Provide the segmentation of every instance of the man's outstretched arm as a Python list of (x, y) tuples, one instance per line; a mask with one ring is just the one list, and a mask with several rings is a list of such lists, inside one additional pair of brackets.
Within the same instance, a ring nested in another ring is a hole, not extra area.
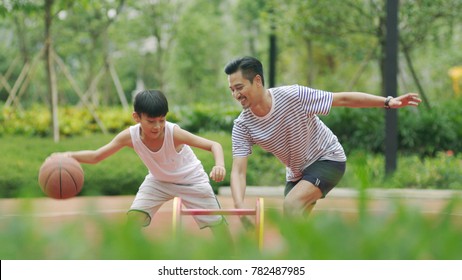
[(399, 108), (409, 106), (417, 106), (421, 103), (421, 99), (417, 93), (409, 93), (396, 97), (386, 97), (380, 96), (359, 92), (334, 92), (333, 95), (333, 101), (332, 106), (337, 107), (365, 108), (377, 107), (394, 108)]

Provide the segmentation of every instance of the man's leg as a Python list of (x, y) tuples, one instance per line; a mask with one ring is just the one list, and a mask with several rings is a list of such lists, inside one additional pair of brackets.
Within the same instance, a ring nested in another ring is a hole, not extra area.
[(301, 216), (309, 214), (314, 206), (317, 200), (326, 196), (338, 183), (344, 174), (346, 166), (346, 162), (340, 162), (323, 160), (315, 162), (302, 171), (303, 177), (299, 182), (287, 182), (286, 185), (285, 192), (284, 211), (289, 216)]
[(304, 180), (300, 180), (286, 196), (284, 200), (283, 206), (284, 214), (291, 217), (302, 217), (307, 215), (310, 213), (316, 202), (316, 201), (322, 197), (322, 193), (320, 189), (311, 183)]

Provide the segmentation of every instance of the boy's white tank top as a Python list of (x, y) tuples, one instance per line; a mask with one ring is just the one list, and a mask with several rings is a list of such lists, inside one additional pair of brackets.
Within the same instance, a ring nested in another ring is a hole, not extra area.
[(165, 128), (164, 141), (161, 149), (155, 152), (152, 151), (142, 142), (140, 134), (140, 123), (130, 127), (130, 133), (134, 149), (149, 170), (149, 174), (146, 176), (152, 176), (155, 180), (177, 184), (181, 184), (188, 185), (192, 184), (209, 183), (209, 179), (200, 161), (188, 145), (184, 145), (180, 152), (176, 151), (173, 140), (173, 129), (176, 124), (168, 122), (166, 122)]

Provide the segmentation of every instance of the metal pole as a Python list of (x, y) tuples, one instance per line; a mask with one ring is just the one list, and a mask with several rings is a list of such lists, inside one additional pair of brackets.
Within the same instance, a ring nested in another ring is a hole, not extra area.
[[(399, 36), (398, 31), (398, 14), (399, 0), (387, 0), (386, 5), (386, 10), (387, 14), (386, 19), (386, 31), (385, 70), (385, 95), (396, 97), (397, 95), (397, 84), (398, 62), (398, 40)], [(397, 164), (398, 128), (398, 120), (397, 111), (392, 109), (393, 110), (386, 110), (385, 115), (386, 120), (385, 137), (385, 155), (386, 159), (385, 170), (386, 174), (392, 173), (396, 170)]]

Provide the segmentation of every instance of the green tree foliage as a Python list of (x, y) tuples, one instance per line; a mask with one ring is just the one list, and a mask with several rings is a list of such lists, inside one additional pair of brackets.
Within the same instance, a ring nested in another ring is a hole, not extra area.
[[(315, 75), (331, 75), (344, 60), (358, 61), (363, 60), (372, 60), (377, 62), (377, 70), (381, 73), (385, 52), (386, 37), (385, 18), (385, 1), (367, 1), (355, 0), (337, 1), (333, 0), (317, 1), (306, 1), (290, 0), (280, 4), (280, 13), (286, 15), (280, 22), (280, 36), (287, 36), (288, 31), (293, 32), (294, 43), (298, 43), (297, 48), (306, 49), (304, 53), (306, 64), (297, 65), (302, 73), (308, 73), (302, 81), (309, 84), (316, 82)], [(442, 0), (434, 1), (427, 0), (415, 1), (400, 1), (399, 16), (400, 48), (408, 54), (424, 46), (428, 46), (430, 42), (442, 42), (454, 38), (454, 32), (461, 23), (459, 12), (462, 8), (462, 2), (458, 0), (446, 1)], [(300, 57), (296, 56), (292, 61), (299, 61)], [(380, 85), (376, 89), (385, 87)], [(300, 50), (296, 49), (297, 53), (300, 54)]]
[[(170, 89), (182, 102), (186, 104), (197, 101), (205, 102), (210, 99), (215, 100), (225, 100), (223, 92), (226, 92), (221, 81), (225, 78), (221, 71), (217, 71), (217, 62), (222, 61), (223, 53), (226, 45), (225, 34), (223, 30), (222, 16), (224, 7), (220, 3), (223, 1), (216, 1), (199, 0), (192, 3), (188, 3), (185, 11), (179, 21), (176, 42), (171, 59), (172, 63), (171, 74), (175, 82)], [(185, 47), (189, 45), (193, 47)]]
[[(296, 82), (316, 87), (342, 91), (346, 87), (358, 87), (364, 91), (380, 92), (380, 61), (383, 57), (385, 0), (364, 1), (360, 0), (347, 0), (343, 1), (325, 0), (252, 1), (248, 0), (227, 1), (181, 0), (138, 1), (128, 0), (79, 1), (55, 0), (52, 7), (53, 24), (51, 32), (55, 51), (63, 60), (82, 91), (94, 86), (94, 93), (87, 97), (95, 104), (111, 105), (119, 103), (111, 78), (107, 72), (94, 84), (95, 78), (110, 60), (115, 67), (127, 99), (131, 99), (132, 92), (143, 87), (164, 89), (180, 105), (211, 100), (231, 103), (229, 96), (221, 93), (227, 90), (227, 82), (222, 70), (225, 63), (232, 57), (250, 54), (257, 56), (266, 64), (268, 49), (268, 35), (276, 28), (278, 52), (277, 73), (277, 84)], [(436, 65), (435, 72), (426, 75), (425, 65), (434, 61), (428, 61), (429, 52), (442, 57), (434, 59), (454, 63), (460, 41), (461, 20), (458, 14), (462, 4), (459, 0), (405, 0), (400, 2), (400, 22), (401, 48), (409, 53), (421, 77), (447, 72), (446, 63)], [(2, 39), (0, 43), (0, 75), (10, 74), (5, 79), (11, 88), (19, 77), (25, 62), (37, 56), (44, 43), (43, 3), (35, 0), (15, 1), (11, 0), (0, 3), (0, 32)], [(21, 96), (21, 105), (28, 106), (35, 102), (48, 103), (49, 95), (45, 82), (45, 69), (40, 63), (31, 72), (31, 78)], [(58, 66), (58, 89), (61, 104), (76, 104), (81, 101)], [(440, 78), (438, 83), (424, 84), (425, 89), (433, 96), (439, 96), (431, 90), (447, 86), (447, 82)], [(4, 85), (0, 83), (0, 99), (5, 102), (9, 95)], [(404, 58), (400, 68), (402, 73), (406, 71)], [(375, 61), (375, 66), (371, 68), (369, 61)]]
[[(3, 1), (0, 5), (0, 78), (4, 77), (4, 82), (0, 83), (0, 100), (5, 101), (8, 97), (8, 93), (5, 89), (5, 87), (10, 90), (14, 87), (14, 83), (18, 78), (23, 67), (26, 63), (31, 61), (35, 53), (41, 48), (37, 43), (42, 38), (43, 34), (32, 31), (30, 27), (35, 25), (43, 30), (43, 25), (39, 20), (42, 9), (39, 3), (28, 1)], [(31, 95), (32, 102), (36, 102), (38, 99)]]
[(136, 89), (135, 80), (142, 80), (146, 88), (158, 88), (164, 90), (168, 87), (169, 81), (166, 73), (170, 64), (171, 50), (175, 42), (179, 19), (184, 9), (179, 1), (159, 0), (161, 1), (129, 1), (120, 16), (119, 20), (115, 22), (114, 28), (110, 29), (110, 37), (112, 40), (113, 47), (119, 54), (117, 58), (117, 64), (123, 76), (124, 71), (130, 77), (125, 81), (130, 91)]
[(233, 26), (239, 35), (232, 39), (233, 45), (236, 49), (234, 50), (238, 56), (242, 56), (243, 54), (261, 57), (262, 60), (267, 58), (263, 55), (266, 53), (267, 45), (266, 32), (269, 28), (268, 11), (274, 6), (273, 1), (255, 0), (242, 0), (237, 2), (232, 11), (233, 18), (236, 19)]
[(403, 48), (413, 48), (417, 46), (425, 46), (425, 43), (432, 42), (441, 45), (453, 40), (455, 32), (458, 32), (455, 28), (460, 21), (460, 12), (462, 9), (462, 1), (454, 0), (449, 1), (439, 0), (420, 0), (418, 1), (401, 1), (400, 13), (401, 27), (400, 31), (402, 40), (401, 41)]

